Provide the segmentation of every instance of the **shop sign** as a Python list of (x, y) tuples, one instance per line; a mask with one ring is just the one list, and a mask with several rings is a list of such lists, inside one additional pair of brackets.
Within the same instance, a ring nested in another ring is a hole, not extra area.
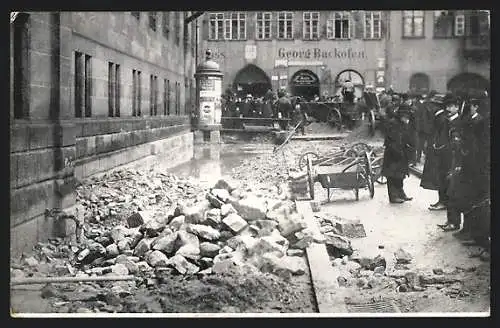
[(378, 58), (377, 61), (377, 66), (380, 70), (381, 69), (385, 68), (385, 58), (381, 57), (383, 58)]
[(288, 78), (288, 76), (286, 75), (281, 75), (280, 78), (282, 80), (287, 80)]
[(293, 83), (297, 85), (311, 85), (318, 84), (319, 82), (317, 78), (317, 77), (310, 73), (306, 72), (300, 72), (300, 73), (294, 76), (292, 82)]
[(288, 67), (288, 61), (285, 59), (276, 59), (275, 62), (275, 67)]
[(376, 73), (376, 85), (379, 86), (383, 86), (385, 83), (385, 71), (381, 70), (377, 70)]
[(272, 81), (276, 81), (280, 78), (278, 76), (274, 75), (272, 75), (271, 79)]
[(289, 61), (288, 64), (288, 66), (322, 66), (323, 64), (323, 62), (319, 61)]
[(302, 49), (295, 49), (279, 48), (277, 56), (280, 59), (324, 59), (328, 58), (345, 59), (363, 59), (367, 57), (364, 50), (357, 51), (351, 48), (338, 48), (334, 47), (336, 48), (326, 50), (318, 48)]

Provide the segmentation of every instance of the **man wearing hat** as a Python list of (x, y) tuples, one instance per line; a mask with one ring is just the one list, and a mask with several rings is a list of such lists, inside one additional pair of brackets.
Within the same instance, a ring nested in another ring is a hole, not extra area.
[(403, 187), (403, 181), (405, 177), (409, 175), (408, 165), (409, 165), (411, 143), (409, 127), (410, 115), (410, 109), (406, 104), (401, 104), (395, 114), (395, 116), (389, 119), (384, 144), (385, 148), (384, 153), (384, 160), (381, 174), (387, 178), (387, 186), (389, 199), (390, 203), (401, 203), (412, 200), (412, 197), (407, 196)]
[(253, 112), (253, 106), (252, 102), (253, 98), (251, 94), (247, 94), (247, 95), (240, 109), (243, 116), (244, 117), (250, 117), (252, 112)]
[(415, 146), (416, 149), (415, 160), (417, 164), (421, 162), (421, 157), (431, 133), (432, 123), (428, 114), (427, 103), (427, 95), (423, 94), (416, 102), (415, 107), (415, 118), (416, 142)]
[[(282, 118), (287, 118), (289, 119), (291, 114), (293, 110), (292, 104), (290, 99), (286, 94), (285, 90), (279, 90), (278, 92), (278, 96), (279, 98), (277, 104), (277, 109), (278, 113), (281, 113)], [(281, 123), (282, 129), (286, 130), (287, 128), (287, 123)]]

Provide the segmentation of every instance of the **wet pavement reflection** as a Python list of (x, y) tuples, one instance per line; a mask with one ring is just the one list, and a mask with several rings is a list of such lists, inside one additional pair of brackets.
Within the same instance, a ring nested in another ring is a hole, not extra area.
[(196, 145), (194, 149), (194, 157), (189, 161), (168, 169), (169, 172), (180, 177), (190, 178), (198, 180), (203, 184), (212, 184), (222, 177), (230, 176), (235, 168), (239, 166), (243, 160), (262, 154), (268, 154), (272, 152), (273, 146), (265, 144), (253, 145), (234, 145), (236, 144), (226, 145)]

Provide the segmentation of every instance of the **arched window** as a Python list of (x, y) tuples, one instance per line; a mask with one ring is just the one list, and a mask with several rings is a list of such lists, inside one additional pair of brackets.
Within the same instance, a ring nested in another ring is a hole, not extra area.
[(268, 91), (266, 90), (272, 89), (271, 82), (268, 76), (262, 69), (255, 65), (249, 64), (242, 69), (237, 73), (233, 83), (233, 86), (238, 96), (243, 96), (247, 94), (251, 94), (253, 96), (261, 97)]
[(338, 93), (341, 88), (346, 81), (349, 80), (354, 84), (355, 88), (355, 95), (356, 97), (360, 97), (362, 96), (365, 83), (363, 76), (358, 72), (354, 70), (348, 69), (347, 70), (341, 71), (337, 76), (335, 82), (336, 92)]
[(421, 94), (428, 93), (430, 89), (430, 81), (429, 76), (423, 73), (414, 73), (410, 78), (409, 85), (409, 89), (411, 93), (417, 94)]
[(448, 91), (455, 92), (460, 92), (471, 93), (489, 91), (490, 85), (489, 81), (480, 75), (473, 73), (461, 73), (452, 78), (448, 83), (447, 86)]

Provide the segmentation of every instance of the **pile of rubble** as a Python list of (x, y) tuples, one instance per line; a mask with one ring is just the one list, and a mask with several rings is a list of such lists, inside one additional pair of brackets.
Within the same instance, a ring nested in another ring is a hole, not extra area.
[(70, 274), (79, 276), (124, 275), (130, 274), (150, 278), (172, 271), (182, 275), (222, 273), (233, 266), (244, 265), (251, 265), (264, 272), (270, 272), (286, 278), (305, 273), (306, 267), (303, 252), (314, 239), (302, 216), (296, 212), (293, 202), (266, 198), (254, 193), (244, 192), (231, 182), (220, 180), (211, 190), (206, 193), (204, 199), (189, 204), (179, 201), (163, 211), (144, 210), (135, 212), (126, 218), (123, 223), (108, 227), (104, 224), (90, 223), (86, 224), (83, 241), (80, 245), (67, 245), (55, 240), (47, 244), (39, 244), (38, 249), (50, 262), (57, 258), (70, 258), (69, 262), (61, 263), (57, 266), (60, 273)]
[(110, 218), (121, 218), (137, 211), (146, 210), (152, 207), (163, 207), (171, 205), (180, 199), (192, 199), (196, 202), (196, 196), (202, 192), (201, 188), (189, 180), (177, 177), (174, 175), (154, 170), (144, 171), (130, 169), (128, 170), (118, 170), (96, 177), (91, 178), (76, 189), (77, 201), (85, 210), (86, 222), (97, 223)]

